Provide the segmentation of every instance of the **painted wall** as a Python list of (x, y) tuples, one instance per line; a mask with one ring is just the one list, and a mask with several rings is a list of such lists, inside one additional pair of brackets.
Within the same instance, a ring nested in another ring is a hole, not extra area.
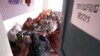
[(62, 10), (63, 0), (48, 0), (48, 9), (52, 9), (54, 11), (58, 11), (62, 12)]
[(11, 51), (10, 47), (7, 36), (6, 31), (4, 27), (4, 26), (1, 15), (0, 13), (0, 56), (13, 56)]
[(49, 4), (48, 0), (43, 0), (43, 10), (47, 10), (48, 8), (48, 2)]
[(26, 4), (23, 5), (22, 3), (18, 4), (10, 4), (8, 1), (10, 0), (0, 0), (1, 10), (2, 16), (4, 21), (5, 20), (11, 18), (15, 16), (17, 16), (21, 14), (26, 13), (30, 11), (33, 11), (34, 9), (34, 2), (36, 1), (32, 0), (31, 6), (30, 4), (29, 8)]
[(38, 16), (39, 13), (42, 12), (43, 8), (43, 0), (32, 0), (33, 4), (32, 2), (29, 8), (27, 5), (18, 4), (14, 5), (9, 4), (8, 1), (9, 0), (0, 0), (0, 4), (1, 10), (0, 10), (3, 17), (4, 25), (7, 33), (16, 23), (17, 23), (21, 25), (22, 26), (25, 21), (28, 17), (32, 17), (33, 19)]

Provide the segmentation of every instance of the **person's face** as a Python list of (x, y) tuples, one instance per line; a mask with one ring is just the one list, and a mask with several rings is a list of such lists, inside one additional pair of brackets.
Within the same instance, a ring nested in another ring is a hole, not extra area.
[(30, 35), (26, 35), (24, 36), (25, 40), (31, 40), (30, 36), (31, 37)]
[(26, 45), (30, 45), (32, 43), (31, 36), (29, 35), (25, 35), (25, 37), (24, 38), (26, 39), (24, 39), (26, 44)]
[(28, 18), (27, 21), (28, 22), (32, 22), (33, 21), (32, 18)]

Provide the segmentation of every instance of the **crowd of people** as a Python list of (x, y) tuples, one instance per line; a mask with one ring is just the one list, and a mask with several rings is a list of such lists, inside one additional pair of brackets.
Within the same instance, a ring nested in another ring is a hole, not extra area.
[[(46, 10), (48, 11), (43, 11), (42, 14), (41, 12), (37, 18), (33, 19), (30, 17), (28, 17), (26, 21), (24, 23), (20, 32), (19, 30), (15, 35), (17, 36), (15, 41), (14, 43), (12, 42), (9, 43), (16, 44), (15, 47), (17, 47), (17, 48), (13, 50), (12, 48), (14, 54), (16, 55), (13, 56), (52, 56), (52, 52), (53, 54), (53, 56), (58, 56), (58, 50), (60, 42), (60, 37), (59, 39), (60, 31), (60, 18), (59, 20), (60, 16), (59, 13), (54, 11), (54, 12), (51, 10)], [(18, 49), (17, 52), (19, 52), (19, 54), (16, 54), (16, 49)]]

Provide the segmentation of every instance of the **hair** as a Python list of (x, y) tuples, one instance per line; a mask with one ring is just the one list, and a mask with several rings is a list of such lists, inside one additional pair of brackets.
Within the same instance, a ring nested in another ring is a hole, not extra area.
[(27, 21), (32, 21), (32, 19), (33, 18), (29, 17), (28, 16)]
[(23, 35), (31, 35), (31, 32), (25, 31), (27, 32), (23, 33)]

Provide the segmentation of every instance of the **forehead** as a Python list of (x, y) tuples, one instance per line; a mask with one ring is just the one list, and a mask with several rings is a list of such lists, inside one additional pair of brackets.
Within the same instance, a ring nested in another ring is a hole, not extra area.
[(30, 35), (24, 35), (24, 37), (30, 37)]

